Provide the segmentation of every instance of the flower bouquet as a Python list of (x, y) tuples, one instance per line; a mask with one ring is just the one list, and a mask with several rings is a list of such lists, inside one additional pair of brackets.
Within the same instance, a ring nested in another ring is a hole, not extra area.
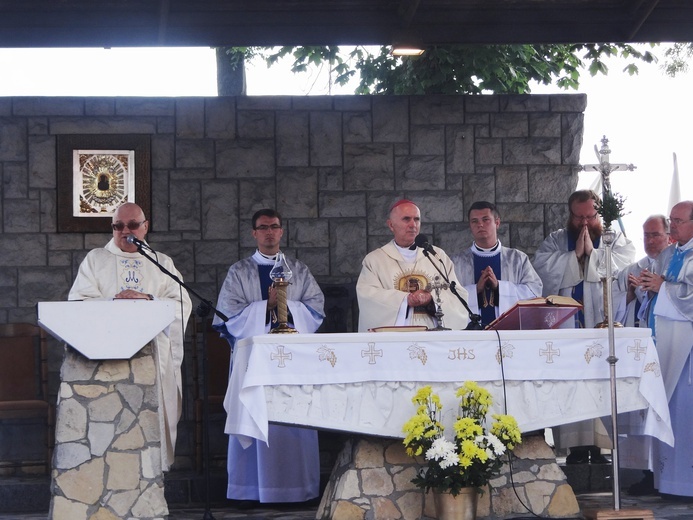
[(485, 429), (486, 417), (492, 401), (492, 394), (474, 382), (465, 382), (457, 391), (456, 396), (460, 398), (457, 418), (454, 424), (454, 438), (450, 440), (444, 436), (444, 429), (441, 423), (442, 406), (439, 396), (433, 393), (430, 385), (421, 388), (411, 401), (418, 406), (416, 414), (404, 424), (403, 431), (406, 435), (404, 442), (408, 455), (415, 457), (423, 455), (427, 463), (411, 481), (419, 487), (437, 492), (448, 492), (455, 497), (463, 488), (472, 487), (478, 490), (499, 474), (503, 462), (501, 458), (508, 449), (512, 449), (521, 442), (521, 433), (515, 419), (508, 415), (491, 415), (494, 421), (489, 430)]

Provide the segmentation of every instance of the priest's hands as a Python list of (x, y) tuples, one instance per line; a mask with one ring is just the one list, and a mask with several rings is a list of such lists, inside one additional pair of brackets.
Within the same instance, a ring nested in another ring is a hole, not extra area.
[(663, 282), (664, 282), (664, 278), (662, 276), (652, 272), (648, 270), (642, 270), (640, 277), (640, 285), (644, 290), (651, 291), (655, 293), (658, 293)]
[(409, 307), (419, 307), (427, 305), (432, 301), (431, 293), (423, 290), (417, 290), (412, 292), (407, 295), (407, 303)]
[(271, 285), (268, 290), (268, 298), (267, 307), (269, 310), (274, 309), (277, 305), (277, 291), (273, 284)]
[(594, 248), (588, 229), (588, 225), (582, 226), (582, 228), (576, 242), (575, 254), (579, 260), (583, 258), (583, 256), (588, 257), (590, 256)]
[(480, 294), (486, 289), (494, 289), (494, 290), (498, 287), (499, 283), (491, 266), (487, 266), (481, 273), (480, 277), (477, 283), (477, 293)]
[(115, 299), (141, 299), (152, 300), (154, 296), (134, 290), (128, 289), (122, 291), (114, 296)]

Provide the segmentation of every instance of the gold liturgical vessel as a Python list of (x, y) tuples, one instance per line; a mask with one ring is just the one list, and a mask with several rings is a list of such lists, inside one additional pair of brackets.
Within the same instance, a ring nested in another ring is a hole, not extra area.
[(274, 266), (270, 272), (270, 277), (273, 281), (277, 292), (277, 310), (279, 325), (271, 329), (270, 333), (276, 334), (289, 333), (297, 333), (297, 330), (287, 325), (288, 318), (287, 297), (287, 289), (293, 274), (287, 263), (283, 253), (280, 250), (277, 254)]

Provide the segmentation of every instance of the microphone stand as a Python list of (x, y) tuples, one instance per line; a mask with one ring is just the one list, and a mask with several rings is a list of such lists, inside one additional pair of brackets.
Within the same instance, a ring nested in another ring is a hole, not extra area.
[(430, 257), (430, 251), (426, 248), (422, 248), (424, 256), (427, 258), (449, 286), (451, 291), (462, 304), (467, 311), (470, 320), (465, 330), (483, 330), (483, 326), (481, 323), (481, 316), (477, 314), (473, 313), (465, 299), (457, 292), (455, 281), (450, 282), (448, 277)]
[(229, 319), (215, 307), (210, 301), (205, 299), (176, 276), (164, 267), (155, 259), (145, 253), (142, 243), (136, 243), (137, 248), (139, 253), (155, 265), (164, 273), (189, 292), (196, 296), (200, 301), (196, 310), (196, 314), (201, 318), (203, 323), (202, 342), (203, 347), (202, 358), (203, 388), (203, 422), (204, 426), (203, 447), (203, 451), (206, 493), (205, 494), (205, 511), (203, 516), (203, 520), (215, 520), (210, 508), (210, 479), (209, 456), (209, 413), (208, 390), (208, 379), (207, 330), (207, 316), (211, 310), (225, 322)]

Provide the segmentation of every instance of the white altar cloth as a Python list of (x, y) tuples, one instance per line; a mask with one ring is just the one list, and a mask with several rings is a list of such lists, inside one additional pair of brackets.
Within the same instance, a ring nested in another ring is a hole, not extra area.
[[(227, 413), (226, 433), (237, 435), (243, 444), (251, 437), (267, 442), (268, 421), (272, 421), (392, 437), (403, 437), (402, 426), (416, 410), (410, 399), (421, 386), (431, 384), (443, 401), (444, 423), (451, 424), (457, 411), (456, 389), (466, 380), (474, 380), (492, 392), (495, 403), (490, 413), (508, 413), (516, 418), (523, 432), (607, 415), (611, 414), (607, 329), (560, 329), (535, 331), (469, 331), (326, 334), (278, 334), (257, 336), (239, 341), (234, 354), (234, 367), (224, 403)], [(615, 329), (618, 412), (643, 411), (640, 429), (628, 433), (654, 436), (671, 445), (674, 441), (657, 352), (648, 328)], [(507, 395), (507, 411), (503, 406)]]

